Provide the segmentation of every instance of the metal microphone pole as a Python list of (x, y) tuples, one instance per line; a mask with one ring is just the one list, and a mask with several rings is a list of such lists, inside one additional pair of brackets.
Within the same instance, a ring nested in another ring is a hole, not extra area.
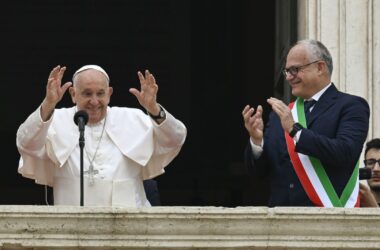
[(83, 150), (85, 142), (84, 135), (83, 131), (80, 131), (79, 145), (80, 147), (80, 206), (83, 206), (84, 204), (84, 183), (84, 176), (83, 178), (84, 173), (84, 169), (83, 164), (84, 166), (83, 155)]
[(79, 136), (80, 156), (80, 206), (84, 206), (84, 190), (83, 192), (84, 186), (83, 182), (84, 176), (84, 172), (83, 168), (84, 163), (83, 158), (83, 149), (85, 144), (85, 140), (84, 135), (85, 126), (87, 123), (89, 118), (87, 113), (83, 110), (80, 110), (75, 113), (74, 117), (74, 121), (76, 125), (78, 125), (80, 135)]

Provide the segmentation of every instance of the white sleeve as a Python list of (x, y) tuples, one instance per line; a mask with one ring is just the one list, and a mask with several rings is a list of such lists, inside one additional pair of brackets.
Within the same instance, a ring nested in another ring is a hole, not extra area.
[(166, 114), (166, 118), (161, 124), (157, 124), (153, 121), (154, 141), (154, 151), (151, 159), (145, 168), (143, 168), (143, 179), (149, 179), (161, 174), (164, 172), (164, 168), (177, 156), (185, 141), (187, 133), (187, 130), (184, 124), (169, 113), (165, 110)]
[(16, 144), (21, 154), (26, 153), (34, 157), (43, 158), (47, 156), (46, 149), (45, 145), (49, 128), (52, 120), (52, 118), (45, 122), (42, 119), (40, 115), (40, 107), (32, 113), (19, 128), (17, 132), (16, 139)]
[(252, 154), (253, 154), (255, 160), (259, 158), (261, 155), (263, 151), (264, 140), (263, 139), (260, 146), (259, 146), (253, 143), (251, 138), (250, 137), (250, 142), (252, 150)]
[(46, 140), (49, 127), (52, 119), (46, 122), (43, 122), (40, 116), (40, 107), (34, 112), (33, 112), (19, 128), (16, 137), (16, 144), (20, 154), (21, 155), (19, 163), (18, 172), (27, 178), (33, 179), (40, 184), (46, 184), (52, 186), (53, 182), (53, 174), (51, 166), (54, 164), (49, 158), (46, 145)]

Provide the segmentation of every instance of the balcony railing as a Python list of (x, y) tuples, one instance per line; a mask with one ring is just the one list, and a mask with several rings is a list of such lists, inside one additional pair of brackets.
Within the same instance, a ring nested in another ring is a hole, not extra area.
[(26, 206), (0, 206), (0, 249), (380, 249), (380, 209), (372, 208), (349, 209), (339, 208), (332, 209), (314, 208), (292, 208), (242, 207), (234, 208), (212, 207), (158, 207), (139, 209), (103, 207)]

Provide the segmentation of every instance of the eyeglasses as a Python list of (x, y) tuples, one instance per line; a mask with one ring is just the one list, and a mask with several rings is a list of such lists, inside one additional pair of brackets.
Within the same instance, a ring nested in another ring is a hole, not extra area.
[(299, 66), (298, 67), (294, 66), (287, 68), (286, 67), (283, 71), (284, 76), (286, 77), (288, 73), (289, 74), (293, 76), (296, 76), (301, 69), (306, 67), (317, 62), (321, 61), (322, 60), (317, 60), (312, 62), (311, 62), (307, 64)]
[(366, 167), (370, 168), (374, 168), (375, 164), (378, 163), (380, 167), (380, 159), (376, 159), (378, 160), (372, 158), (370, 159), (368, 159), (364, 160), (364, 163)]

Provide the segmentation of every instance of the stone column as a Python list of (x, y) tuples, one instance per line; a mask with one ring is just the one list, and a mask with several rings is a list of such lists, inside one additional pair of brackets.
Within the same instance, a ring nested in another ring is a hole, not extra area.
[(380, 137), (380, 55), (380, 0), (298, 0), (298, 29), (299, 39), (316, 39), (322, 41), (328, 48), (332, 55), (334, 64), (333, 77), (333, 82), (341, 91), (361, 96), (367, 100), (371, 108), (370, 127), (368, 138)]

